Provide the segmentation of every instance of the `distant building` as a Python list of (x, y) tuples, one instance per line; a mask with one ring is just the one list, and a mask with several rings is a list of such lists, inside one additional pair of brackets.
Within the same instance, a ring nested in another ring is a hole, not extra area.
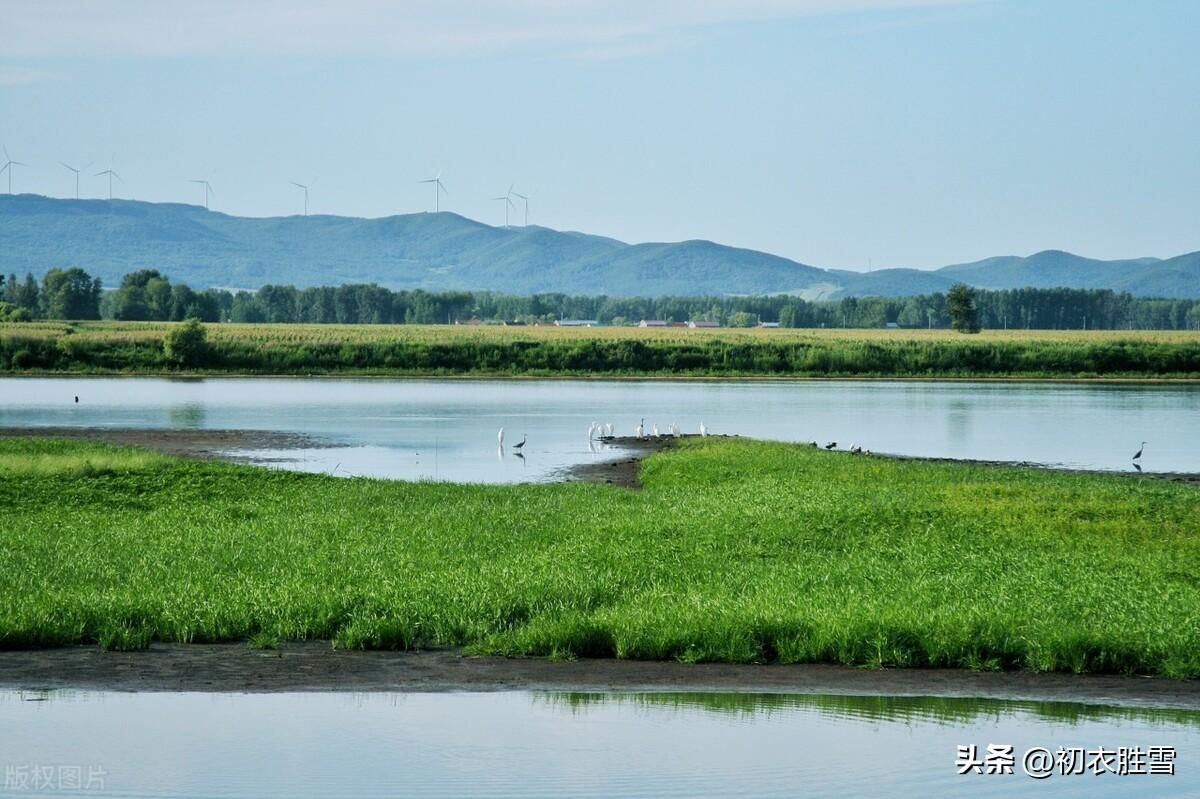
[(554, 325), (562, 327), (590, 327), (599, 326), (600, 323), (596, 320), (556, 320)]
[(887, 329), (899, 329), (900, 327), (898, 323), (894, 322), (886, 322), (884, 327)]
[(476, 318), (465, 320), (455, 320), (455, 325), (459, 325), (476, 326), (484, 324), (482, 321)]
[(643, 320), (639, 323), (639, 327), (645, 328), (656, 327), (668, 327), (668, 322), (661, 320)]
[(719, 328), (720, 326), (719, 322), (708, 320), (693, 320), (688, 323), (688, 328)]
[(776, 328), (780, 327), (779, 322), (762, 322), (759, 327), (766, 328)]

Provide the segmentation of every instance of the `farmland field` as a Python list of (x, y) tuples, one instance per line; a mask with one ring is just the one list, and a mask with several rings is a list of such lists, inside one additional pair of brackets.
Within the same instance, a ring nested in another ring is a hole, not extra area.
[(948, 330), (599, 328), (341, 325), (273, 325), (207, 324), (208, 343), (202, 357), (185, 367), (174, 364), (164, 355), (162, 341), (173, 323), (41, 322), (0, 325), (0, 372), (20, 372), (284, 374), (712, 376), (1013, 377), (1050, 378), (1200, 378), (1200, 333), (1141, 331), (990, 331), (968, 337)]
[(0, 442), (0, 647), (23, 648), (98, 642), (108, 648), (141, 648), (153, 640), (191, 642), (326, 639), (340, 647), (399, 648), (451, 645), (485, 653), (725, 662), (828, 662), (877, 666), (923, 666), (1200, 676), (1200, 492), (1193, 487), (1137, 478), (890, 459), (828, 452), (806, 446), (737, 440), (691, 440), (644, 462), (642, 491), (576, 483), (505, 486), (397, 482), (268, 471), (225, 463), (185, 461), (93, 444), (18, 437)]

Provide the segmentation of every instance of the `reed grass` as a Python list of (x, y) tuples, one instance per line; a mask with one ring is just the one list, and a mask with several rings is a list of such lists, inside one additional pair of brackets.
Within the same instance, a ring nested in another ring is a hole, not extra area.
[(1152, 331), (988, 331), (972, 337), (944, 330), (669, 329), (265, 324), (207, 324), (208, 346), (203, 358), (185, 370), (169, 361), (163, 351), (163, 338), (173, 323), (0, 323), (0, 372), (279, 374), (708, 376), (837, 377), (1049, 377), (1200, 378), (1200, 333)]

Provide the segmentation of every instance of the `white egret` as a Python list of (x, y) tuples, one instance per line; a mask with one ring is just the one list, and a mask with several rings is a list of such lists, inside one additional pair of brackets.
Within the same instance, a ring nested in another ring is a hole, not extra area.
[(644, 418), (642, 418), (639, 424), (635, 430), (635, 438), (640, 440), (644, 438), (645, 429), (644, 428)]
[(504, 441), (504, 429), (505, 428), (501, 427), (498, 432), (497, 437), (499, 447), (503, 447)]
[(699, 428), (699, 433), (701, 437), (706, 437), (708, 434), (708, 429), (705, 424), (701, 421)]
[(659, 430), (656, 422), (652, 427), (652, 434), (654, 438), (659, 438), (660, 436)]

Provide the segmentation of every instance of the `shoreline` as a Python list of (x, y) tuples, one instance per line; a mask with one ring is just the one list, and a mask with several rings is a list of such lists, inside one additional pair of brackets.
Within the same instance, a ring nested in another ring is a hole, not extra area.
[(0, 691), (70, 691), (246, 693), (301, 692), (491, 692), (504, 691), (768, 693), (970, 698), (1018, 701), (1070, 702), (1121, 707), (1200, 710), (1200, 682), (1155, 677), (1016, 672), (978, 672), (950, 669), (866, 669), (824, 664), (765, 665), (586, 659), (570, 661), (468, 655), (456, 648), (412, 651), (336, 650), (326, 640), (285, 643), (273, 650), (252, 649), (246, 644), (152, 644), (147, 651), (107, 652), (95, 646), (0, 651)]
[(144, 378), (185, 380), (236, 379), (304, 380), (309, 379), (493, 381), (545, 381), (696, 382), (911, 382), (1068, 384), (1073, 385), (1099, 384), (1128, 385), (1200, 385), (1200, 377), (1108, 376), (995, 376), (861, 375), (783, 375), (739, 374), (719, 375), (670, 374), (612, 374), (568, 373), (546, 374), (468, 373), (455, 374), (410, 372), (385, 373), (344, 371), (317, 373), (268, 373), (226, 372), (92, 371), (86, 372), (25, 370), (18, 372), (0, 371), (0, 378), (36, 379), (49, 378), (139, 379)]
[(119, 446), (136, 446), (173, 456), (195, 459), (211, 459), (253, 465), (265, 463), (263, 459), (239, 455), (236, 450), (291, 450), (332, 448), (339, 445), (324, 439), (306, 434), (280, 431), (236, 429), (195, 429), (116, 427), (111, 428), (90, 426), (84, 427), (57, 426), (37, 427), (0, 427), (0, 439), (24, 437), (59, 438), (99, 442)]
[[(336, 448), (343, 445), (307, 434), (265, 430), (47, 426), (33, 428), (0, 426), (0, 438), (39, 437), (94, 441), (120, 446), (136, 446), (183, 458), (218, 460), (248, 465), (264, 465), (267, 460), (238, 454), (237, 450), (288, 450)], [(625, 436), (603, 438), (604, 442), (619, 449), (610, 460), (583, 463), (561, 469), (545, 482), (588, 482), (640, 490), (640, 463), (645, 457), (671, 449), (678, 440), (699, 438), (696, 434), (684, 434), (677, 438), (668, 436), (641, 439)], [(1113, 476), (1127, 479), (1167, 481), (1200, 488), (1200, 473), (1182, 472), (1130, 472), (1096, 469), (1084, 469), (1026, 462), (944, 458), (886, 453), (870, 453), (859, 456), (910, 462), (952, 464), (990, 468), (1013, 468), (1079, 474)], [(847, 456), (854, 456), (843, 448), (834, 451)], [(740, 438), (721, 434), (712, 438)], [(780, 442), (803, 446), (805, 442)]]

